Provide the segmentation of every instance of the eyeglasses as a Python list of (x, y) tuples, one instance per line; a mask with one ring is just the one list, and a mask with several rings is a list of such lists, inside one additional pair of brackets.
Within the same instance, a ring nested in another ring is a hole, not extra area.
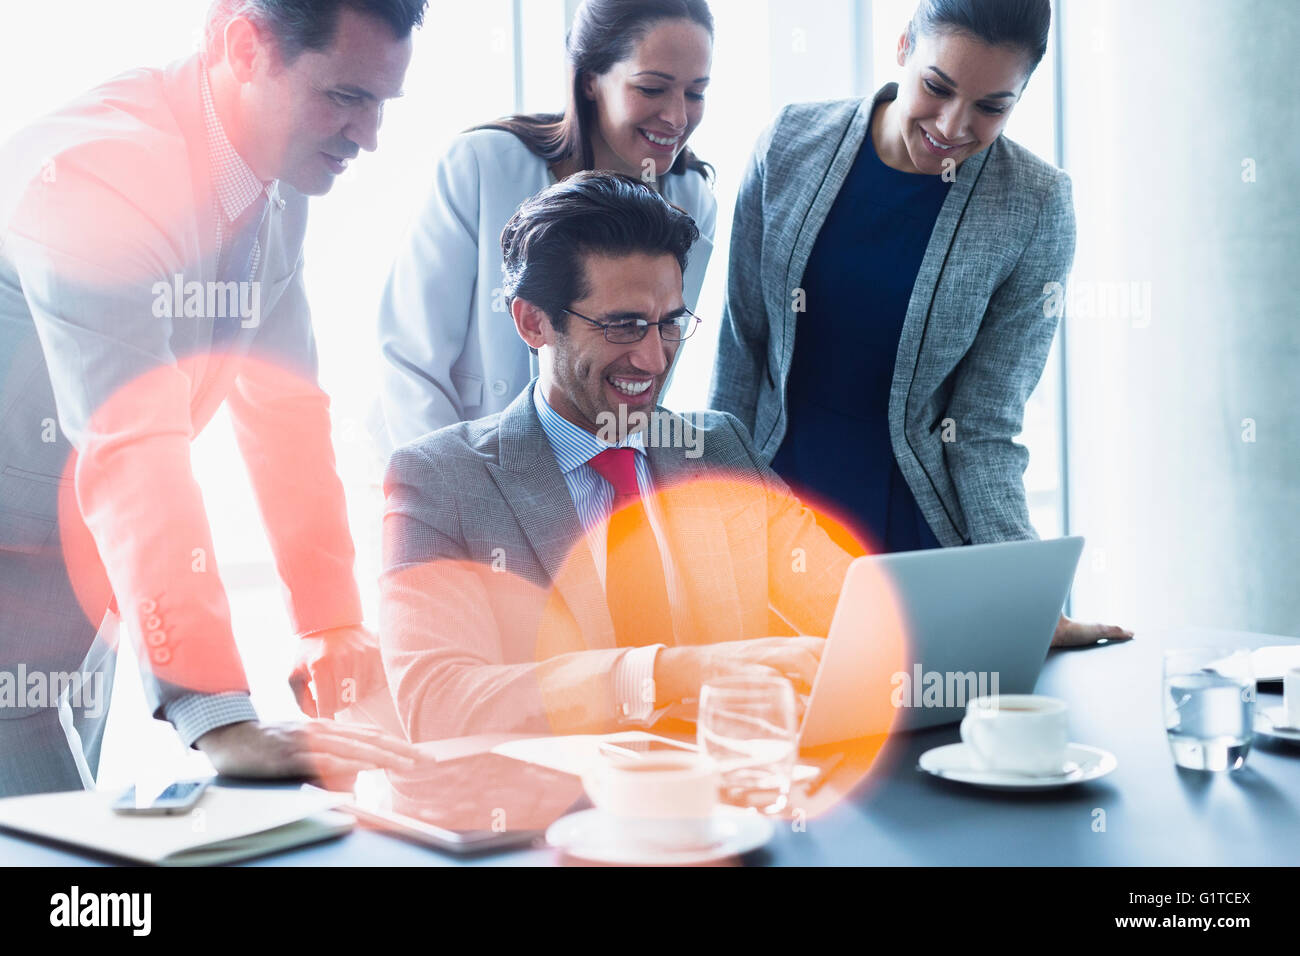
[(684, 314), (655, 322), (639, 319), (609, 323), (599, 321), (567, 308), (561, 311), (577, 317), (603, 330), (605, 339), (612, 344), (630, 344), (642, 341), (652, 327), (658, 326), (660, 336), (663, 341), (681, 341), (690, 338), (702, 320), (688, 309), (682, 308)]

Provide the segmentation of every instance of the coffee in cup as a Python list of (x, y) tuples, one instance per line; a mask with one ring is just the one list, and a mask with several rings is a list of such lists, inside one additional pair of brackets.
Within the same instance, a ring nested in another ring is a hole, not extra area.
[(584, 788), (594, 804), (604, 813), (619, 839), (667, 849), (687, 849), (707, 844), (711, 840), (713, 814), (718, 801), (719, 777), (715, 762), (700, 754), (685, 752), (641, 757), (600, 756), (582, 775)]
[(981, 769), (1039, 776), (1063, 773), (1067, 746), (1067, 707), (1062, 700), (1036, 695), (996, 695), (974, 698), (968, 702), (966, 715), (960, 725), (961, 738), (970, 750), (976, 764)]

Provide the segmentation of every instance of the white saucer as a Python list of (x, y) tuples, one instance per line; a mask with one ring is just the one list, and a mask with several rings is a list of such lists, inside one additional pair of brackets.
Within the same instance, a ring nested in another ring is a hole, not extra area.
[(935, 776), (986, 788), (1009, 791), (1028, 791), (1050, 789), (1098, 779), (1112, 772), (1118, 764), (1114, 755), (1102, 749), (1074, 743), (1068, 744), (1065, 759), (1067, 764), (1078, 765), (1069, 773), (1053, 776), (1038, 777), (978, 768), (971, 752), (964, 742), (933, 748), (920, 756), (918, 768)]
[(1284, 726), (1284, 713), (1281, 707), (1272, 708), (1257, 708), (1254, 723), (1254, 733), (1271, 740), (1300, 743), (1300, 729)]
[(572, 856), (594, 862), (635, 865), (686, 865), (714, 862), (755, 850), (768, 842), (774, 833), (772, 821), (751, 809), (720, 806), (713, 812), (713, 841), (701, 847), (684, 849), (660, 849), (619, 839), (609, 817), (597, 809), (585, 810), (562, 817), (549, 827), (546, 834), (547, 842)]

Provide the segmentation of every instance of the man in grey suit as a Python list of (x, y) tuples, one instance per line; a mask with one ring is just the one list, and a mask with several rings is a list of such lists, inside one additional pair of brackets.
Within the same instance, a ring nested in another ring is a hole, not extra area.
[[(540, 375), (505, 412), (440, 430), (399, 448), (388, 465), (380, 642), (404, 732), (414, 741), (489, 732), (600, 732), (654, 721), (672, 704), (696, 695), (704, 679), (725, 674), (783, 675), (808, 692), (850, 560), (758, 457), (743, 426), (725, 412), (676, 416), (655, 403), (681, 343), (699, 321), (684, 307), (682, 275), (697, 230), (690, 218), (643, 184), (614, 174), (589, 172), (556, 184), (522, 205), (503, 231), (506, 289), (516, 330), (539, 358)], [(769, 608), (798, 633), (769, 637)]]
[(259, 723), (235, 643), (203, 502), (190, 470), (189, 442), (226, 403), (269, 531), (298, 641), (293, 681), (307, 712), (330, 717), (347, 699), (383, 682), (376, 642), (362, 625), (342, 488), (334, 470), (327, 397), (316, 384), (315, 345), (303, 285), (302, 249), (309, 195), (323, 195), (360, 149), (375, 150), (383, 101), (399, 94), (426, 0), (217, 0), (208, 16), (205, 51), (164, 69), (126, 72), (21, 132), (0, 149), (0, 646), (0, 795), (70, 789), (94, 784), (120, 617), (135, 641), (153, 714), (174, 724), (183, 742), (206, 751), (218, 771), (248, 776), (333, 775), (410, 760), (407, 744), (322, 720), (301, 724)]

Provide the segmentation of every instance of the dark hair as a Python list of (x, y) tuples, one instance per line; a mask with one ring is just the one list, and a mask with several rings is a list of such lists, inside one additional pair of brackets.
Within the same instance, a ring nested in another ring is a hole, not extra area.
[[(632, 55), (633, 49), (659, 22), (683, 18), (702, 26), (714, 37), (714, 21), (706, 0), (585, 0), (577, 10), (565, 43), (569, 65), (568, 100), (564, 114), (514, 115), (479, 126), (473, 129), (500, 129), (516, 135), (532, 152), (551, 164), (577, 155), (584, 171), (595, 168), (591, 137), (596, 124), (595, 105), (583, 93), (584, 76), (603, 74)], [(680, 175), (691, 169), (710, 179), (712, 167), (695, 156), (689, 146), (681, 151), (668, 172)]]
[(589, 253), (618, 256), (640, 253), (673, 255), (684, 274), (689, 250), (700, 235), (693, 219), (646, 184), (620, 173), (583, 171), (547, 188), (521, 204), (504, 228), (500, 239), (504, 260), (504, 294), (508, 303), (519, 297), (543, 309), (558, 332), (566, 330), (568, 316), (563, 310), (591, 293), (580, 257)]
[(1022, 49), (1030, 57), (1030, 68), (1026, 77), (1026, 83), (1046, 53), (1051, 17), (1051, 0), (921, 0), (907, 30), (907, 52), (910, 57), (917, 35), (931, 36), (943, 32), (956, 32), (965, 34), (992, 46), (1006, 46)]
[(405, 39), (415, 27), (422, 25), (428, 0), (216, 0), (209, 9), (204, 38), (204, 48), (209, 58), (215, 61), (221, 48), (220, 41), (226, 27), (234, 17), (244, 16), (272, 35), (282, 63), (291, 64), (302, 52), (327, 50), (334, 42), (339, 12), (343, 7), (380, 19), (390, 25), (397, 39)]

